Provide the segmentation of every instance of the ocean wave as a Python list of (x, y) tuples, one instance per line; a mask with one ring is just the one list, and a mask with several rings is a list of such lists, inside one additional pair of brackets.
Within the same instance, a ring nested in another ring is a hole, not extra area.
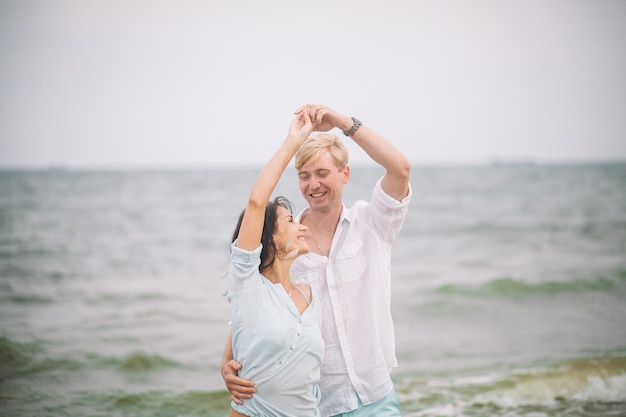
[(123, 372), (135, 373), (152, 371), (160, 369), (171, 368), (178, 368), (183, 366), (176, 361), (157, 355), (150, 354), (143, 352), (134, 352), (124, 357), (103, 357), (95, 354), (89, 355), (91, 360), (97, 365), (107, 367), (113, 367)]
[(109, 393), (84, 393), (79, 402), (87, 401), (94, 405), (93, 409), (99, 409), (116, 415), (120, 413), (137, 417), (148, 416), (152, 417), (191, 416), (198, 416), (209, 417), (226, 415), (230, 409), (230, 397), (226, 390), (213, 392), (193, 391), (178, 393), (167, 391), (149, 391), (133, 393), (121, 391)]
[(83, 369), (84, 364), (80, 361), (64, 358), (52, 358), (44, 357), (45, 353), (40, 343), (24, 343), (16, 342), (6, 337), (2, 336), (0, 339), (0, 381), (13, 377), (60, 370), (67, 371), (74, 371)]
[(132, 303), (139, 301), (165, 301), (170, 299), (171, 295), (155, 292), (125, 293), (118, 293), (104, 292), (99, 294), (89, 295), (85, 296), (85, 302), (92, 304), (120, 304), (122, 305)]
[(37, 345), (24, 343), (15, 342), (4, 336), (0, 336), (0, 380), (23, 369), (34, 361), (35, 356), (40, 349)]
[(51, 304), (58, 300), (56, 300), (51, 297), (35, 294), (16, 294), (14, 295), (8, 295), (0, 298), (3, 302), (4, 301), (10, 302), (16, 304)]
[(576, 280), (560, 282), (552, 282), (530, 283), (511, 278), (499, 278), (477, 286), (450, 284), (444, 285), (436, 289), (436, 292), (443, 295), (458, 295), (480, 297), (493, 297), (516, 298), (535, 296), (556, 295), (566, 293), (580, 293), (593, 291), (602, 292), (611, 292), (617, 289), (623, 289), (626, 285), (626, 273), (622, 270), (614, 279), (604, 278), (600, 278), (589, 280)]
[(184, 368), (184, 366), (176, 361), (158, 355), (141, 352), (135, 352), (119, 357), (106, 357), (94, 353), (88, 354), (85, 360), (70, 358), (62, 358), (48, 357), (39, 343), (24, 343), (16, 342), (0, 335), (0, 382), (14, 376), (60, 371), (68, 371), (72, 372), (89, 369), (113, 369), (125, 373), (141, 373), (174, 368)]
[(406, 416), (421, 417), (461, 416), (465, 415), (484, 416), (502, 415), (515, 416), (539, 415), (546, 416), (573, 415), (613, 416), (626, 409), (626, 356), (607, 356), (592, 358), (579, 358), (532, 368), (474, 376), (435, 377), (425, 380), (399, 381), (396, 385)]
[(572, 401), (587, 402), (626, 403), (626, 357), (603, 357), (601, 358), (587, 358), (571, 360), (546, 369), (542, 369), (531, 372), (523, 372), (500, 381), (475, 397), (472, 401), (474, 406), (493, 405), (501, 407), (509, 407), (525, 405), (556, 405)]
[(120, 390), (109, 392), (86, 391), (86, 390), (69, 395), (65, 394), (54, 398), (45, 396), (34, 391), (22, 392), (15, 392), (15, 402), (8, 398), (3, 407), (4, 415), (45, 415), (49, 417), (64, 417), (68, 415), (79, 415), (87, 417), (108, 415), (142, 417), (221, 417), (227, 415), (230, 409), (230, 398), (227, 391), (204, 392), (200, 391), (191, 391), (179, 393), (170, 391), (154, 390), (139, 392), (131, 392)]

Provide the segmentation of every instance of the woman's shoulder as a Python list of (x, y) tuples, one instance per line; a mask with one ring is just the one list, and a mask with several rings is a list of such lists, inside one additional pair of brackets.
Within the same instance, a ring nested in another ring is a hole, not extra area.
[(231, 250), (231, 261), (228, 276), (228, 290), (230, 294), (235, 293), (254, 282), (262, 282), (259, 270), (261, 245), (253, 250), (247, 250), (239, 248), (233, 243)]
[(239, 267), (240, 268), (249, 269), (256, 268), (257, 270), (260, 263), (260, 256), (262, 248), (261, 244), (256, 248), (252, 250), (243, 249), (237, 246), (236, 247), (236, 241), (231, 244), (231, 264)]

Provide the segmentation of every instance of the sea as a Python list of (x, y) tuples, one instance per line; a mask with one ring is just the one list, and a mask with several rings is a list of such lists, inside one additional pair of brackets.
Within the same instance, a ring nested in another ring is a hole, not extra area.
[[(41, 170), (0, 170), (0, 417), (39, 416), (225, 417), (229, 411), (229, 398), (219, 372), (229, 320), (229, 306), (224, 293), (231, 235), (258, 168), (85, 170), (57, 168)], [(505, 417), (590, 416), (626, 416), (626, 162), (585, 164), (491, 164), (468, 166), (413, 166), (411, 177), (413, 196), (405, 223), (392, 252), (392, 301), (399, 366), (392, 373), (405, 416), (501, 416)], [(348, 206), (358, 199), (369, 199), (376, 180), (384, 174), (379, 166), (355, 166), (344, 196)], [(306, 206), (299, 193), (295, 171), (289, 167), (274, 194), (290, 197), (298, 211)]]

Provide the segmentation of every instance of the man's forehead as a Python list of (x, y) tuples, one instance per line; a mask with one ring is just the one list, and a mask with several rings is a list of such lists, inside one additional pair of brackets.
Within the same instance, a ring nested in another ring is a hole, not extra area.
[(317, 158), (308, 162), (302, 166), (299, 172), (308, 172), (325, 171), (338, 170), (338, 168), (335, 164), (333, 160), (331, 155), (326, 151), (324, 154)]

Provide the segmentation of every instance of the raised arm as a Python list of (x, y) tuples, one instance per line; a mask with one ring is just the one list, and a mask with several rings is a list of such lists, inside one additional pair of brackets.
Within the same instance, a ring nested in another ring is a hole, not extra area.
[[(284, 170), (303, 142), (313, 130), (313, 125), (307, 112), (297, 111), (295, 119), (291, 122), (288, 135), (279, 148), (259, 174), (252, 188), (237, 239), (237, 246), (243, 249), (252, 250), (257, 248), (261, 240), (266, 205)], [(232, 342), (232, 333), (229, 332), (225, 345), (221, 369), (222, 376), (232, 399), (238, 404), (242, 404), (242, 399), (250, 398), (255, 391), (254, 382), (238, 377), (238, 372), (242, 366), (233, 359)]]
[(313, 125), (307, 112), (299, 111), (290, 125), (288, 136), (259, 174), (252, 188), (236, 243), (237, 247), (247, 250), (253, 250), (257, 248), (261, 240), (265, 210), (273, 191), (286, 167), (304, 141), (313, 130)]
[[(350, 137), (376, 162), (385, 168), (386, 172), (382, 181), (383, 190), (397, 200), (401, 200), (409, 194), (410, 161), (384, 137), (363, 124), (354, 131)], [(327, 131), (333, 128), (339, 128), (345, 133), (355, 126), (355, 121), (350, 117), (318, 104), (307, 104), (297, 110), (305, 110), (310, 116), (318, 131)]]

